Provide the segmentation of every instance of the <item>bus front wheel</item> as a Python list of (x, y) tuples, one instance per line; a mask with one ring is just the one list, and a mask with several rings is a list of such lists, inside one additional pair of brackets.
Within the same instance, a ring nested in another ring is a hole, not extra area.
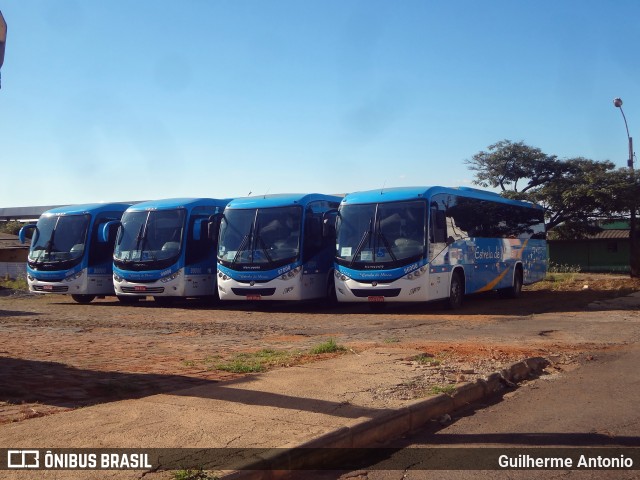
[(72, 299), (76, 302), (82, 304), (87, 304), (94, 300), (96, 296), (95, 295), (81, 294), (72, 294)]
[(173, 305), (173, 304), (176, 299), (176, 297), (164, 296), (153, 296), (154, 300), (158, 305), (163, 306), (169, 306)]
[(329, 306), (336, 306), (338, 303), (334, 278), (332, 274), (331, 277), (327, 283), (326, 301)]
[(133, 304), (137, 303), (140, 299), (142, 297), (134, 296), (127, 296), (117, 295), (117, 297), (120, 303), (125, 304)]
[(451, 279), (450, 292), (447, 304), (448, 308), (452, 310), (458, 309), (462, 306), (464, 293), (464, 281), (462, 276), (457, 270), (453, 275)]

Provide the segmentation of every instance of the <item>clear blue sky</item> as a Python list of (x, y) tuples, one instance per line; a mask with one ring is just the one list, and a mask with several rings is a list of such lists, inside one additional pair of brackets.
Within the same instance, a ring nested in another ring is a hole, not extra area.
[(342, 193), (372, 188), (412, 185), (469, 185), (473, 176), (463, 161), (501, 139), (519, 140), (562, 158), (582, 156), (626, 166), (627, 142), (623, 119), (611, 100), (621, 96), (632, 134), (640, 145), (640, 3), (636, 0), (610, 2), (583, 0), (502, 1), (356, 0), (0, 0), (0, 6), (9, 27), (0, 94), (0, 207), (151, 199), (184, 196), (230, 197), (269, 193), (300, 192)]

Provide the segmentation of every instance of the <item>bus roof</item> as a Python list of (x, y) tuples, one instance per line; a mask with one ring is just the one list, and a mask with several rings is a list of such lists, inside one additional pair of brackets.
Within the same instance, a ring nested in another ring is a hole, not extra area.
[(311, 202), (321, 200), (334, 202), (338, 203), (342, 200), (342, 196), (312, 193), (308, 194), (296, 193), (291, 193), (287, 194), (279, 194), (265, 195), (250, 197), (238, 198), (231, 201), (226, 208), (231, 209), (266, 208), (277, 207), (281, 207), (297, 205), (305, 206)]
[(231, 200), (229, 199), (197, 198), (173, 198), (169, 199), (166, 199), (147, 201), (130, 206), (127, 211), (167, 210), (169, 209), (184, 208), (190, 209), (196, 207), (204, 206), (219, 207), (223, 207)]
[(460, 187), (424, 186), (420, 187), (402, 187), (378, 189), (347, 194), (341, 202), (341, 205), (404, 201), (428, 198), (437, 194), (449, 194), (463, 196), (469, 198), (475, 198), (481, 200), (489, 200), (507, 204), (523, 206), (533, 208), (543, 208), (539, 206), (528, 202), (509, 199), (504, 197), (497, 193), (464, 186)]
[(95, 203), (93, 204), (89, 204), (71, 205), (54, 208), (47, 211), (42, 214), (42, 216), (84, 214), (95, 214), (107, 211), (123, 212), (132, 205), (129, 203)]

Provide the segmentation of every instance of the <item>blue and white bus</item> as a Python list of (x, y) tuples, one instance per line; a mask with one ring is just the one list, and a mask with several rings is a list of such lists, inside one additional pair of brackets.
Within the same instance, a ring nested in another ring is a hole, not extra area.
[(178, 297), (216, 297), (216, 251), (217, 227), (222, 211), (229, 200), (202, 198), (178, 198), (144, 202), (131, 206), (124, 214), (120, 222), (113, 255), (113, 284), (119, 300), (124, 303), (131, 303), (152, 295), (156, 301), (167, 303)]
[(451, 188), (434, 186), (377, 190), (349, 194), (341, 202), (336, 225), (336, 292), (338, 300), (344, 302), (408, 302), (446, 299), (450, 308), (460, 308), (465, 294), (496, 290), (512, 297), (519, 296), (523, 285), (541, 281), (546, 274), (547, 250), (543, 208), (529, 203), (506, 199), (497, 194), (465, 187)]
[(221, 300), (306, 300), (324, 298), (334, 299), (333, 268), (333, 253), (335, 246), (335, 216), (341, 197), (321, 194), (280, 194), (235, 199), (226, 206), (221, 221), (218, 248), (218, 289)]
[(42, 214), (37, 223), (24, 226), (19, 233), (20, 240), (24, 243), (27, 231), (33, 229), (34, 231), (27, 262), (27, 278), (30, 291), (38, 293), (47, 293), (70, 294), (75, 301), (81, 303), (89, 303), (97, 296), (114, 295), (112, 279), (112, 256), (115, 237), (115, 231), (107, 232), (106, 238), (99, 235), (103, 225), (119, 220), (130, 204), (110, 203), (66, 206), (53, 209)]

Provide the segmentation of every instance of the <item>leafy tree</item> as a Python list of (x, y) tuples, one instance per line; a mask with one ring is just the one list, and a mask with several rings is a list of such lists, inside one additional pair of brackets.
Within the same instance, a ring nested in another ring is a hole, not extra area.
[(503, 140), (488, 147), (487, 151), (481, 151), (465, 162), (475, 174), (474, 184), (484, 187), (500, 188), (502, 195), (511, 198), (531, 201), (542, 205), (545, 209), (548, 229), (553, 229), (562, 238), (579, 238), (587, 234), (599, 231), (596, 220), (606, 218), (624, 218), (635, 204), (634, 193), (638, 191), (640, 184), (627, 169), (616, 169), (611, 161), (595, 161), (580, 157), (562, 160), (553, 155), (544, 154), (540, 149), (519, 142), (515, 143), (508, 140)]

